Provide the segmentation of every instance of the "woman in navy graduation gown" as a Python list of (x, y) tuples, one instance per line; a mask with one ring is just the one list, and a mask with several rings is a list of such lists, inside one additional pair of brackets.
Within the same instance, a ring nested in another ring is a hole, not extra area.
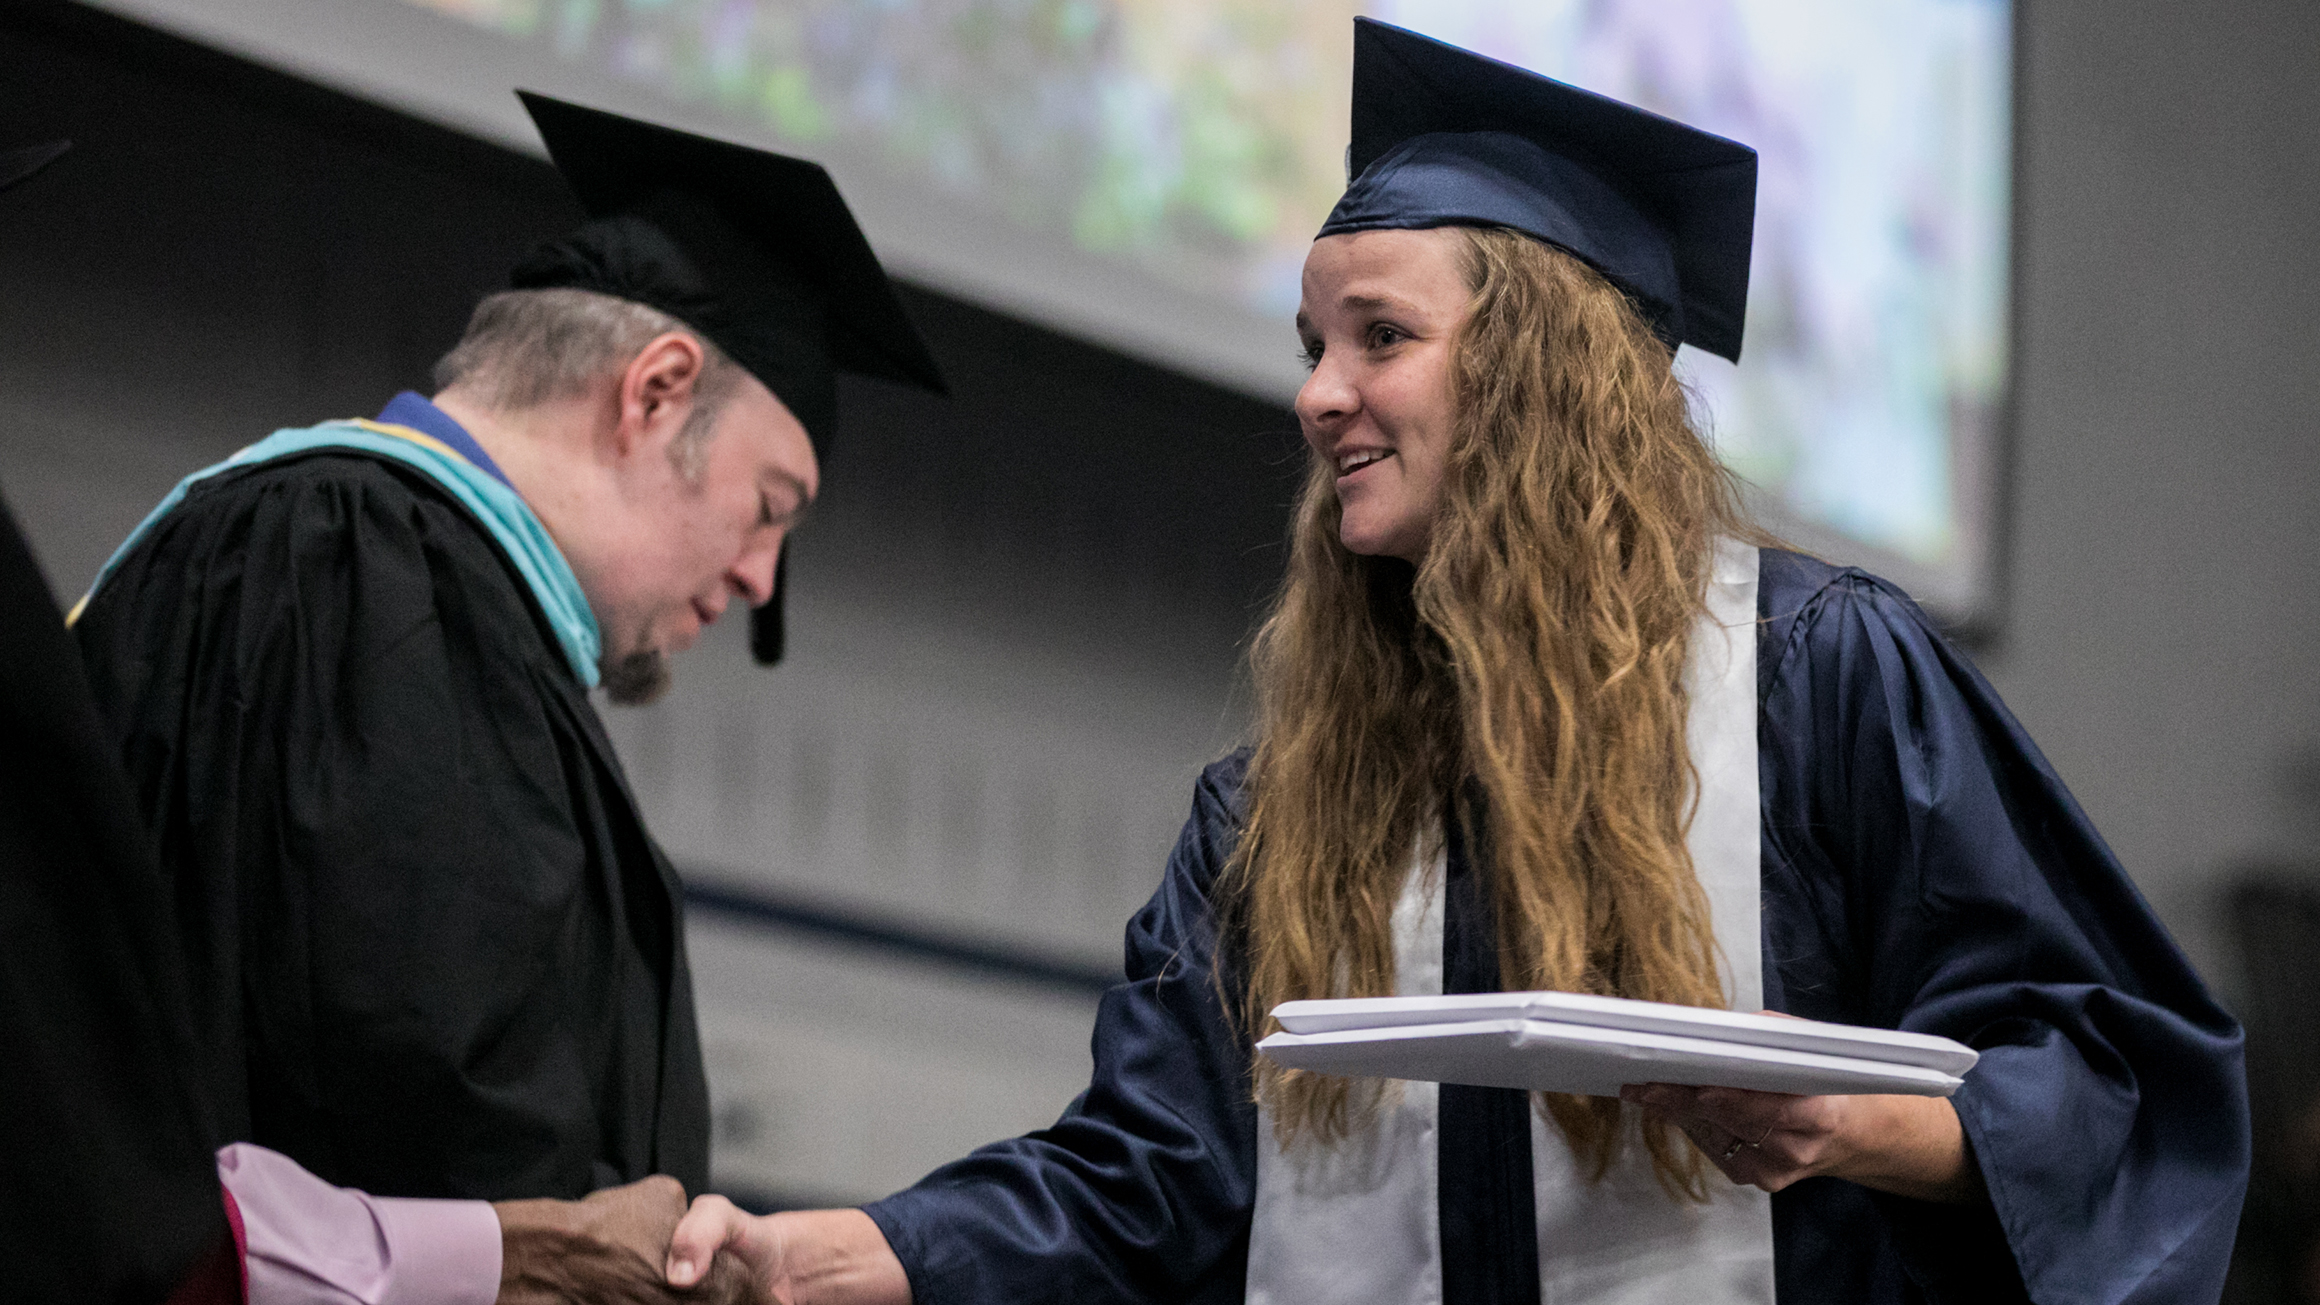
[[(1308, 258), (1299, 325), (1315, 367), (1297, 409), (1314, 457), (1285, 586), (1253, 655), (1262, 714), (1258, 746), (1208, 768), (1158, 892), (1127, 928), (1127, 980), (1101, 1003), (1090, 1087), (1050, 1129), (985, 1148), (864, 1209), (747, 1217), (704, 1197), (671, 1252), (682, 1282), (720, 1241), (747, 1256), (782, 1301), (1384, 1301), (2203, 1301), (2219, 1295), (2245, 1180), (2248, 1144), (2239, 1038), (2057, 777), (1983, 679), (1894, 586), (1754, 541), (1668, 370), (1678, 342), (1737, 357), (1756, 167), (1746, 148), (1366, 20), (1358, 26), (1353, 184)], [(1299, 1076), (1252, 1055), (1270, 1005), (1289, 998), (1551, 988), (1770, 1011), (1955, 1037), (1982, 1052), (1955, 1098), (1798, 1097), (1638, 1086), (1621, 1101)], [(1715, 718), (1740, 721), (1737, 739), (1710, 740)]]

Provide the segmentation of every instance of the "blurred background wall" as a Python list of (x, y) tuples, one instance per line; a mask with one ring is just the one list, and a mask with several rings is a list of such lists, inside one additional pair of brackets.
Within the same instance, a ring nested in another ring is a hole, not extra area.
[(2210, 4), (2038, 0), (2026, 7), (2020, 111), (2017, 425), (2013, 452), (2008, 611), (2000, 636), (1978, 658), (2204, 970), (2228, 990), (2237, 984), (2215, 880), (2236, 863), (2312, 859), (2320, 850), (2320, 355), (2320, 81), (2320, 7), (2293, 0), (2227, 0)]
[[(1077, 1091), (1096, 986), (1117, 966), (1119, 926), (1155, 883), (1199, 767), (1240, 736), (1233, 680), (1239, 642), (1278, 567), (1283, 512), (1298, 470), (1294, 424), (1283, 410), (924, 289), (911, 305), (960, 393), (949, 405), (864, 382), (849, 390), (825, 503), (793, 560), (792, 663), (769, 673), (748, 666), (738, 628), (717, 630), (659, 707), (608, 715), (657, 832), (700, 890), (692, 925), (718, 1122), (719, 1182), (769, 1200), (863, 1199), (979, 1141), (1044, 1123)], [(2017, 335), (2000, 620), (1975, 653), (2211, 982), (2257, 1020), (2256, 1054), (2279, 1086), (2262, 1120), (2268, 1155), (2286, 1154), (2314, 1091), (2302, 1002), (2264, 998), (2316, 968), (2296, 912), (2320, 868), (2320, 281), (2320, 8), (2301, 0), (2025, 0), (2018, 29)], [(425, 372), (514, 255), (575, 215), (546, 166), (58, 0), (22, 0), (0, 11), (0, 144), (70, 135), (82, 148), (0, 209), (0, 481), (66, 601), (174, 478), (275, 427), (369, 411)], [(2296, 1178), (2285, 1168), (2249, 1217), (2291, 1241)], [(2249, 921), (2270, 924), (2256, 974), (2242, 966)]]
[(2212, 4), (2035, 0), (2025, 6), (2019, 89), (2017, 376), (2007, 613), (1999, 639), (1977, 657), (2205, 974), (2247, 1023), (2259, 1156), (2233, 1288), (2239, 1300), (2319, 1300), (2320, 1021), (2308, 996), (2320, 973), (2320, 568), (2320, 249), (2320, 7), (2297, 0), (2226, 0)]

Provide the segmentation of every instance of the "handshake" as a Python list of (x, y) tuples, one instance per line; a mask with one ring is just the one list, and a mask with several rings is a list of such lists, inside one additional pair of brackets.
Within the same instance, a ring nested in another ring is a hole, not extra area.
[(494, 1203), (502, 1231), (502, 1269), (498, 1305), (649, 1305), (679, 1301), (737, 1305), (909, 1305), (908, 1281), (875, 1225), (860, 1210), (828, 1210), (753, 1218), (720, 1196), (702, 1196), (687, 1210), (683, 1186), (672, 1177), (658, 1176), (597, 1192), (580, 1201), (522, 1200)]

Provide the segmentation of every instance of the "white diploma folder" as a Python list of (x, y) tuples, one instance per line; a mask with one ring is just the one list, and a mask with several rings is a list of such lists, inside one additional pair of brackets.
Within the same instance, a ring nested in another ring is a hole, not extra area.
[(1535, 992), (1288, 1002), (1272, 1011), (1282, 1030), (1258, 1042), (1256, 1050), (1286, 1067), (1344, 1076), (1382, 1077), (1608, 1096), (1627, 1084), (1658, 1082), (1814, 1095), (1887, 1093), (1949, 1097), (1978, 1059), (1977, 1051), (1949, 1039), (1928, 1035), (1569, 993)]

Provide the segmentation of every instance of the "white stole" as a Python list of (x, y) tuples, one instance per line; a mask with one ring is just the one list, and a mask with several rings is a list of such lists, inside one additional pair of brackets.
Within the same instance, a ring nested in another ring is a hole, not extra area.
[[(1403, 1081), (1388, 1085), (1373, 1126), (1331, 1147), (1302, 1142), (1292, 1153), (1278, 1147), (1269, 1111), (1259, 1110), (1257, 1184), (1246, 1284), (1250, 1305), (1337, 1300), (1439, 1305), (1443, 1293), (1437, 1198), (1437, 1085)], [(1711, 1201), (1705, 1205), (1668, 1198), (1640, 1145), (1627, 1145), (1604, 1180), (1590, 1183), (1562, 1136), (1533, 1110), (1531, 1126), (1542, 1305), (1766, 1305), (1774, 1299), (1770, 1196), (1710, 1174)], [(1728, 1000), (1734, 1010), (1754, 1011), (1762, 1006), (1756, 668), (1757, 550), (1725, 540), (1718, 547), (1703, 620), (1694, 632), (1686, 678), (1688, 747), (1701, 784), (1686, 843), (1709, 903)], [(1439, 995), (1443, 979), (1444, 869), (1440, 857), (1411, 867), (1393, 916), (1398, 996)]]

